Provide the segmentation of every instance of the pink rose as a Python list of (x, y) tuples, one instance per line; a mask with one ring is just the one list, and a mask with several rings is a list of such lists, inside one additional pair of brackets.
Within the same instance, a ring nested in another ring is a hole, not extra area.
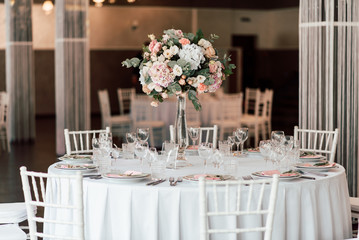
[(182, 38), (183, 37), (183, 33), (182, 30), (175, 30), (175, 34), (177, 37), (181, 37)]
[(149, 46), (149, 50), (150, 50), (152, 54), (156, 54), (158, 52), (162, 49), (162, 44), (156, 41), (158, 40), (155, 39), (153, 40), (152, 40)]
[(180, 42), (182, 46), (189, 44), (190, 44), (190, 41), (186, 38), (182, 38), (178, 41)]
[(207, 89), (207, 85), (206, 85), (202, 83), (201, 82), (198, 86), (198, 88), (197, 88), (199, 93), (202, 93), (206, 91)]
[(218, 65), (214, 62), (210, 62), (209, 67), (210, 73), (216, 73), (217, 69), (218, 69)]

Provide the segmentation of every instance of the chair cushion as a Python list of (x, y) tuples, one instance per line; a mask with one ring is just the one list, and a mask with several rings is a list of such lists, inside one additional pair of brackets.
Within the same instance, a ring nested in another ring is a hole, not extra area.
[(351, 210), (355, 212), (359, 212), (359, 198), (351, 197), (350, 198)]
[(0, 240), (26, 240), (27, 238), (26, 233), (20, 229), (20, 227), (16, 224), (7, 224), (5, 225), (0, 225)]
[(19, 223), (27, 219), (27, 217), (26, 206), (24, 202), (19, 202), (15, 203), (1, 203), (0, 206), (0, 224), (13, 223)]

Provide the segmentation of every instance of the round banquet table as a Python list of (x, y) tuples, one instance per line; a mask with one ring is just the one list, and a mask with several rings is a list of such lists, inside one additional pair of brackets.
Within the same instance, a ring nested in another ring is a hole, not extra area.
[[(85, 237), (89, 240), (109, 240), (113, 239), (128, 240), (180, 240), (199, 240), (199, 201), (198, 186), (197, 182), (184, 181), (179, 183), (174, 187), (167, 181), (155, 186), (146, 186), (147, 180), (136, 182), (112, 181), (104, 178), (100, 179), (83, 178), (84, 196)], [(345, 170), (342, 166), (338, 168), (330, 170), (327, 177), (315, 176), (316, 180), (312, 180), (300, 178), (287, 181), (280, 181), (278, 189), (277, 201), (274, 218), (272, 238), (276, 240), (296, 239), (311, 240), (326, 239), (343, 239), (351, 237), (351, 215)], [(238, 158), (237, 177), (248, 175), (256, 171), (273, 169), (272, 163), (266, 163), (260, 155), (250, 154), (246, 157)], [(165, 175), (175, 177), (201, 173), (204, 166), (198, 157), (188, 157), (193, 166), (175, 170), (167, 169)], [(113, 162), (113, 167), (118, 170), (139, 170), (139, 160), (135, 159), (129, 160), (119, 159)], [(54, 169), (55, 163), (48, 168), (49, 173), (64, 174), (72, 173), (74, 171)], [(245, 237), (240, 239), (263, 239), (260, 237)], [(149, 172), (149, 168), (144, 166), (143, 172)], [(51, 214), (61, 214), (61, 212), (52, 212)], [(53, 227), (50, 231), (57, 231)]]

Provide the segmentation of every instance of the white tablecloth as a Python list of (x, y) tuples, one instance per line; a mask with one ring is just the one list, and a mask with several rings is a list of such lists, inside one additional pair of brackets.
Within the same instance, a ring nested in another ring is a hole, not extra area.
[[(123, 183), (111, 182), (106, 179), (97, 180), (85, 178), (84, 185), (85, 239), (102, 240), (120, 239), (129, 240), (175, 240), (179, 239), (188, 240), (199, 240), (199, 214), (198, 187), (197, 183), (183, 181), (175, 187), (170, 187), (168, 181), (156, 186), (145, 186), (146, 181), (135, 183)], [(341, 167), (328, 172), (329, 177), (321, 177), (315, 176), (317, 180), (299, 179), (288, 181), (281, 181), (279, 185), (276, 209), (273, 230), (273, 239), (277, 240), (296, 239), (310, 240), (329, 239), (342, 239), (351, 237), (351, 218), (349, 198), (345, 170)], [(252, 156), (238, 159), (237, 177), (247, 175), (253, 172), (272, 168), (270, 163), (266, 164), (261, 157)], [(190, 159), (194, 166), (177, 170), (166, 170), (166, 175), (174, 177), (203, 172), (199, 159)], [(123, 170), (138, 169), (139, 160), (117, 160), (116, 166)], [(52, 165), (49, 169), (50, 173), (62, 171), (57, 169)], [(251, 237), (245, 239), (257, 239)]]

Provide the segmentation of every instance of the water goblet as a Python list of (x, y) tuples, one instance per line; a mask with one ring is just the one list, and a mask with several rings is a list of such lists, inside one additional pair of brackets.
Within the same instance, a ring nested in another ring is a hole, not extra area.
[(188, 129), (188, 133), (193, 143), (193, 145), (196, 145), (197, 140), (199, 139), (200, 128), (197, 128), (191, 127)]
[(248, 138), (248, 128), (244, 127), (245, 128), (241, 128), (237, 129), (236, 134), (240, 135), (239, 140), (240, 138), (240, 145), (241, 147), (240, 152), (243, 153), (244, 143)]
[(135, 145), (135, 152), (136, 156), (138, 156), (140, 160), (141, 165), (141, 169), (143, 166), (143, 159), (146, 155), (148, 150), (148, 143), (146, 142), (140, 143), (142, 142), (137, 142)]
[(274, 130), (276, 131), (272, 131), (271, 134), (271, 140), (272, 140), (274, 144), (280, 144), (280, 143), (282, 140), (284, 136), (284, 131)]
[(142, 143), (146, 142), (148, 140), (149, 136), (149, 128), (137, 128), (137, 139)]
[(126, 133), (126, 139), (127, 143), (132, 144), (130, 143), (135, 143), (137, 139), (136, 133), (134, 132), (128, 132), (130, 133)]

